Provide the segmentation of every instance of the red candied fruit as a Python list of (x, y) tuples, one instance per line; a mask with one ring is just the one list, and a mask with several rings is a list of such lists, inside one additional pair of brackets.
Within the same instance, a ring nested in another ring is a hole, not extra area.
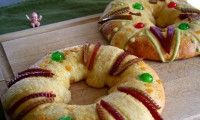
[(171, 2), (168, 4), (168, 8), (176, 8), (177, 6), (176, 2)]
[(133, 26), (138, 29), (144, 28), (145, 24), (144, 26), (144, 23), (140, 22), (138, 23), (137, 23)]
[(143, 103), (144, 107), (145, 105), (146, 107), (149, 111), (154, 119), (155, 120), (163, 120), (163, 119), (157, 111), (158, 108), (159, 110), (160, 106), (157, 105), (150, 97), (145, 95), (146, 94), (142, 92), (133, 88), (125, 87), (121, 87), (119, 88), (118, 89), (118, 90), (132, 96), (138, 100)]
[(93, 67), (95, 59), (97, 55), (98, 50), (100, 49), (101, 45), (100, 43), (97, 43), (94, 48), (93, 51), (92, 55), (91, 55), (88, 67), (88, 71), (89, 69), (91, 71)]
[(116, 120), (125, 120), (123, 116), (114, 108), (110, 105), (111, 104), (103, 100), (101, 100), (100, 103), (101, 106), (109, 112), (107, 113), (110, 113), (115, 119)]
[(106, 120), (106, 119), (103, 112), (102, 107), (98, 102), (96, 105), (96, 110), (99, 117), (99, 120)]

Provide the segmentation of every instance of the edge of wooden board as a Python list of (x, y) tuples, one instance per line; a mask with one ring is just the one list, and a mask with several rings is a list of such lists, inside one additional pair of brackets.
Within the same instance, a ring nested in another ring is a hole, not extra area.
[(0, 82), (5, 81), (12, 79), (14, 75), (8, 60), (7, 57), (6, 53), (5, 52), (1, 42), (0, 43), (0, 72), (2, 73), (1, 76)]
[(100, 13), (98, 14), (96, 14), (83, 17), (72, 19), (64, 21), (51, 24), (46, 25), (36, 28), (32, 28), (24, 30), (11, 33), (7, 33), (7, 34), (0, 35), (0, 42), (3, 42), (19, 38), (27, 36), (35, 35), (36, 34), (40, 34), (46, 32), (55, 31), (53, 30), (61, 29), (73, 26), (79, 25), (84, 23), (88, 23), (89, 22), (98, 20), (100, 15), (102, 14)]

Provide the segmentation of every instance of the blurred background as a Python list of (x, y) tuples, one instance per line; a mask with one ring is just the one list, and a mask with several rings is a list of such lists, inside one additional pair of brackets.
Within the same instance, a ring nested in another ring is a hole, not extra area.
[(6, 6), (20, 2), (22, 0), (0, 0), (0, 7), (5, 6)]
[(27, 20), (25, 16), (26, 14), (30, 15), (32, 11), (36, 11), (37, 12), (43, 16), (42, 23), (42, 25), (58, 22), (74, 18), (90, 15), (100, 13), (104, 10), (106, 6), (111, 0), (0, 0), (0, 34), (2, 34), (21, 30), (25, 29), (30, 28), (30, 24)]

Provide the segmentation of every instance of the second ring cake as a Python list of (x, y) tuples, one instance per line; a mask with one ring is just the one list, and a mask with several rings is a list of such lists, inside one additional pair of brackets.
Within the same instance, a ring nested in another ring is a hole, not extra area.
[(99, 21), (100, 25), (100, 30), (104, 37), (109, 41), (111, 45), (124, 49), (137, 56), (146, 59), (160, 61), (164, 62), (168, 62), (172, 61), (176, 59), (182, 59), (189, 58), (200, 55), (200, 11), (192, 7), (184, 0), (113, 0), (107, 7)]

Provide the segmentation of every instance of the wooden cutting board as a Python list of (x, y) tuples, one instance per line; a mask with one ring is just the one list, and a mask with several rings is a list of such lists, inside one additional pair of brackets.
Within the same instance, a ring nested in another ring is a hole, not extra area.
[[(105, 40), (103, 39), (98, 30), (98, 26), (97, 22), (99, 14), (85, 17), (62, 22), (27, 30), (17, 32), (0, 36), (1, 45), (0, 48), (0, 63), (3, 74), (6, 81), (13, 77), (16, 73), (25, 69), (36, 62), (42, 57), (48, 53), (54, 50), (72, 46), (82, 44), (88, 42), (92, 43), (99, 42), (106, 44)], [(162, 63), (149, 61), (145, 61), (149, 64), (157, 71), (164, 84), (166, 96), (166, 106), (163, 112), (163, 117), (167, 120), (200, 120), (200, 61), (199, 57), (189, 59), (185, 60), (181, 60), (170, 63)], [(84, 82), (79, 82), (71, 86), (72, 98), (71, 104), (88, 104), (93, 102), (99, 97), (107, 93), (107, 88), (100, 89), (96, 89), (88, 87)], [(1, 95), (5, 92), (6, 88), (5, 81), (0, 81), (0, 87)]]

